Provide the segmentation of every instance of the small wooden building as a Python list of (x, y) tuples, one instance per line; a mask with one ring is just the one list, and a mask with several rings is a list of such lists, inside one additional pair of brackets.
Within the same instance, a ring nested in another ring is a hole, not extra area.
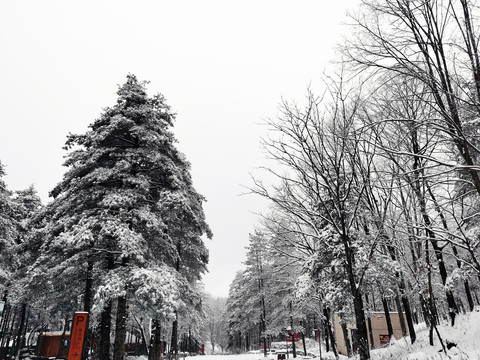
[(68, 344), (70, 337), (70, 333), (54, 332), (46, 332), (39, 335), (37, 341), (35, 352), (35, 358), (38, 359), (63, 358), (67, 358)]
[[(376, 348), (389, 343), (390, 341), (386, 320), (384, 312), (372, 312), (370, 318), (371, 330), (367, 320), (368, 341), (370, 349)], [(334, 321), (334, 327), (337, 349), (340, 354), (347, 355), (347, 348), (344, 336), (340, 323), (340, 318), (335, 314)], [(398, 312), (390, 312), (390, 316), (392, 324), (393, 334), (394, 338), (398, 340), (403, 336)], [(354, 324), (347, 324), (347, 332), (353, 351), (356, 351), (357, 347), (358, 347), (357, 340), (356, 328)], [(371, 336), (373, 339), (373, 345), (371, 342)], [(405, 323), (406, 325), (406, 319), (404, 314)]]

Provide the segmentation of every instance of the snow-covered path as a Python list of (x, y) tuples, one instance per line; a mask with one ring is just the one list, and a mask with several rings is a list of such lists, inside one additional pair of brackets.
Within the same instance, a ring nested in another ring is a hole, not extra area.
[[(184, 359), (188, 360), (262, 360), (266, 359), (273, 360), (277, 357), (272, 355), (266, 358), (264, 358), (262, 354), (238, 354), (236, 355), (203, 355), (191, 356)], [(136, 358), (130, 358), (133, 360), (146, 360), (146, 357), (138, 357)], [(179, 360), (183, 360), (184, 358), (180, 357), (179, 356)]]
[(202, 355), (189, 357), (186, 359), (191, 360), (258, 360), (271, 359), (275, 359), (278, 357), (271, 355), (273, 356), (266, 357), (268, 358), (263, 357), (263, 354), (239, 354), (235, 355), (208, 355), (200, 356)]

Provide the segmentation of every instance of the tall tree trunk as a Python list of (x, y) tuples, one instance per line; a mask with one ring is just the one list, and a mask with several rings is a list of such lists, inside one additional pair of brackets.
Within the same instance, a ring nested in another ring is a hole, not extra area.
[(382, 294), (382, 303), (385, 315), (386, 322), (387, 326), (388, 336), (389, 334), (389, 339), (392, 340), (393, 336), (393, 329), (390, 314), (387, 301), (385, 297)]
[(368, 343), (367, 324), (365, 316), (363, 300), (361, 294), (360, 290), (355, 292), (354, 300), (354, 305), (356, 321), (357, 332), (358, 338), (358, 347), (360, 360), (366, 360), (370, 359), (369, 345)]
[(151, 330), (148, 355), (148, 360), (155, 360), (156, 348), (155, 343), (155, 339), (157, 328), (157, 321), (156, 319), (152, 319), (151, 322)]
[(6, 340), (5, 347), (10, 348), (11, 340), (12, 334), (13, 336), (13, 331), (16, 319), (18, 315), (18, 313), (17, 306), (15, 306), (13, 311), (13, 315), (12, 320), (10, 325), (10, 329), (7, 328), (7, 336)]
[[(417, 131), (413, 124), (410, 125), (411, 131), (412, 139), (411, 137), (413, 153), (415, 154), (413, 166), (414, 172), (413, 171), (414, 181), (410, 183), (419, 203), (420, 211), (425, 227), (426, 234), (431, 243), (436, 257), (439, 270), (443, 285), (445, 287), (447, 278), (447, 272), (443, 258), (442, 248), (439, 246), (438, 241), (434, 232), (431, 228), (431, 221), (427, 211), (426, 200), (425, 194), (422, 191), (420, 176), (424, 179), (423, 169), (420, 162), (420, 157), (416, 155), (421, 153), (417, 135)], [(458, 309), (454, 299), (452, 291), (448, 288), (445, 288), (445, 292), (446, 297), (449, 308), (449, 313), (451, 320), (451, 325), (454, 325), (456, 314), (458, 313)], [(427, 183), (422, 180), (422, 182)]]
[[(408, 236), (408, 242), (410, 251), (412, 258), (412, 263), (415, 274), (418, 270), (418, 255), (415, 248), (415, 233), (412, 219), (410, 215), (407, 210), (403, 212), (404, 214), (407, 226)], [(412, 313), (411, 309), (410, 302), (406, 294), (406, 289), (405, 282), (402, 275), (400, 283), (401, 296), (407, 318), (407, 322), (409, 330), (409, 334), (412, 345), (416, 340), (416, 334), (412, 319)], [(400, 187), (400, 195), (402, 203), (403, 208), (408, 210), (408, 207), (402, 190)]]
[[(178, 352), (178, 312), (175, 312), (175, 319), (173, 322), (172, 326), (171, 345), (171, 353), (175, 356), (173, 357), (177, 358)], [(240, 350), (241, 348), (241, 341), (240, 343)]]
[(4, 347), (5, 345), (6, 336), (8, 332), (8, 327), (11, 315), (12, 309), (12, 307), (4, 301), (5, 302), (4, 309), (4, 310), (1, 322), (0, 341), (0, 347)]
[(264, 336), (262, 337), (263, 341), (264, 355), (264, 357), (267, 357), (267, 341), (266, 336)]
[(160, 360), (161, 358), (162, 349), (161, 338), (161, 325), (160, 320), (156, 319), (154, 319), (153, 321), (152, 319), (153, 330), (152, 339), (153, 337), (153, 342), (149, 356), (149, 360)]
[(126, 295), (118, 298), (117, 301), (117, 306), (116, 323), (115, 330), (114, 347), (113, 360), (124, 360), (125, 354), (125, 348), (126, 328), (127, 306), (127, 300)]
[[(90, 314), (91, 310), (92, 303), (93, 285), (93, 261), (88, 257), (87, 264), (85, 283), (84, 306), (83, 311)], [(84, 341), (82, 351), (81, 359), (83, 360), (87, 358), (91, 343), (91, 331), (89, 325), (90, 321), (88, 316), (87, 323), (84, 337)]]
[(470, 312), (473, 311), (474, 307), (474, 304), (468, 280), (464, 280), (464, 286), (467, 297)]
[[(110, 340), (111, 332), (111, 321), (113, 302), (110, 298), (107, 302), (102, 310), (100, 317), (99, 341), (98, 352), (98, 356), (99, 360), (110, 360), (110, 350), (111, 344)], [(115, 268), (115, 260), (113, 255), (110, 251), (106, 253), (107, 269), (109, 271)]]
[(422, 293), (421, 295), (420, 293), (419, 297), (422, 313), (424, 320), (428, 328), (430, 325), (430, 317), (427, 301), (426, 303), (425, 298)]
[[(291, 334), (290, 334), (292, 342), (292, 350), (293, 358), (295, 358), (297, 357), (295, 339), (295, 334), (293, 324), (293, 316), (290, 316), (290, 320)], [(292, 311), (292, 303), (290, 300), (290, 311)]]
[(304, 352), (304, 356), (308, 355), (307, 354), (307, 351), (306, 346), (305, 337), (303, 332), (301, 332), (302, 343), (303, 345)]
[(354, 267), (354, 255), (350, 245), (350, 238), (345, 233), (342, 237), (344, 247), (346, 262), (346, 270), (353, 299), (356, 324), (358, 339), (358, 347), (360, 360), (365, 360), (370, 359), (370, 355), (368, 341), (367, 324), (365, 316), (361, 287), (356, 281)]
[[(444, 214), (428, 182), (426, 182), (428, 191), (433, 202), (434, 202), (435, 208), (440, 217), (443, 227), (448, 234), (449, 231), (448, 223)], [(464, 281), (464, 286), (470, 310), (471, 312), (473, 309), (473, 302), (467, 280)], [(461, 269), (462, 265), (457, 249), (454, 243), (451, 242), (452, 251), (456, 259), (457, 269)], [(452, 325), (453, 327), (454, 318), (452, 321)], [(450, 308), (450, 302), (449, 305)], [(443, 282), (443, 277), (442, 280)], [(458, 313), (458, 308), (457, 311)]]
[(402, 303), (405, 310), (405, 314), (407, 321), (407, 323), (412, 344), (415, 342), (416, 338), (416, 334), (414, 326), (413, 317), (409, 300), (407, 296), (403, 293), (401, 297)]
[(12, 354), (15, 356), (18, 354), (19, 350), (23, 347), (25, 339), (22, 336), (24, 332), (24, 328), (26, 316), (26, 310), (27, 306), (24, 302), (21, 307), (21, 311), (20, 318), (18, 325), (17, 333), (16, 338), (14, 342), (14, 346)]
[[(405, 282), (403, 278), (403, 273), (395, 270), (395, 275), (397, 284), (401, 297), (401, 303), (397, 292), (395, 300), (399, 315), (399, 319), (402, 331), (403, 338), (407, 335), (407, 329), (403, 315), (402, 308), (402, 303), (404, 308), (408, 326), (410, 338), (412, 345), (416, 340), (416, 335), (415, 330), (413, 324), (413, 320), (411, 316), (411, 311), (410, 304), (407, 297), (406, 292), (406, 287)], [(390, 256), (393, 261), (397, 261), (397, 255), (395, 250), (393, 246), (387, 244), (387, 249)], [(415, 250), (411, 249), (412, 253)], [(414, 260), (415, 265), (417, 260)], [(384, 237), (388, 238), (385, 234)]]
[(139, 342), (140, 348), (142, 350), (138, 351), (137, 350), (137, 355), (148, 355), (148, 349), (146, 337), (145, 332), (143, 326), (143, 318), (140, 318), (140, 321), (139, 321), (134, 317), (139, 327), (140, 332), (141, 334), (141, 338)]
[[(328, 316), (327, 308), (325, 307), (324, 306), (323, 311), (324, 321), (321, 321), (318, 327), (318, 333), (315, 334), (320, 338), (321, 334), (320, 329), (323, 323), (324, 332), (325, 342), (326, 351), (329, 352), (330, 350), (328, 325), (329, 324), (327, 314)], [(317, 341), (321, 342), (321, 339), (317, 339)], [(317, 328), (316, 324), (313, 325)]]
[(93, 277), (92, 273), (93, 269), (93, 263), (89, 258), (88, 260), (87, 267), (85, 277), (85, 287), (84, 302), (84, 306), (83, 311), (86, 312), (90, 313), (91, 309), (92, 293), (93, 289)]
[(436, 324), (436, 320), (435, 315), (436, 312), (433, 299), (433, 292), (431, 268), (429, 251), (428, 244), (428, 239), (425, 242), (425, 254), (427, 269), (428, 291), (429, 298), (428, 299), (429, 320), (430, 324), (429, 333), (429, 343), (432, 347), (434, 345), (433, 338), (433, 331)]
[[(189, 327), (188, 332), (188, 350), (187, 350), (190, 354), (192, 351), (192, 340), (191, 331), (191, 327)], [(248, 350), (248, 338), (246, 338), (247, 352)]]
[(324, 310), (325, 318), (326, 320), (327, 332), (329, 335), (330, 340), (332, 349), (336, 358), (338, 357), (337, 349), (335, 339), (332, 328), (331, 323), (331, 315), (330, 310), (331, 309), (327, 308), (325, 309)]
[(451, 321), (451, 326), (454, 326), (455, 318), (458, 313), (458, 308), (455, 301), (452, 290), (447, 287), (445, 287), (447, 279), (447, 272), (443, 257), (443, 253), (441, 248), (436, 240), (432, 241), (432, 238), (430, 238), (433, 249), (436, 256), (438, 266), (441, 277), (442, 283), (446, 289), (445, 291), (448, 307), (448, 311)]
[[(374, 346), (373, 330), (372, 327), (371, 317), (369, 316), (367, 320), (368, 325), (369, 341), (370, 339), (371, 348), (375, 347)], [(365, 301), (367, 305), (369, 311), (371, 311), (371, 309), (368, 296), (369, 295), (365, 294)]]
[(402, 308), (402, 307), (398, 293), (395, 296), (395, 302), (399, 318), (400, 325), (402, 330), (402, 335), (404, 338), (407, 334), (405, 319), (403, 315), (404, 314)]
[(105, 306), (102, 310), (100, 320), (99, 338), (98, 353), (98, 360), (110, 360), (110, 344), (111, 322), (112, 304), (112, 300), (109, 300)]

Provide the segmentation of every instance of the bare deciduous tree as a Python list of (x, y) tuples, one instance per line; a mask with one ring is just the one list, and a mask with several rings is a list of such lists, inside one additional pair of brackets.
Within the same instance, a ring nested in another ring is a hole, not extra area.
[(474, 6), (468, 0), (373, 0), (361, 0), (364, 13), (351, 17), (354, 29), (352, 38), (343, 46), (343, 52), (357, 71), (368, 69), (388, 77), (401, 75), (420, 81), (431, 94), (431, 99), (424, 106), (433, 106), (440, 115), (434, 126), (446, 135), (456, 149), (456, 156), (460, 163), (450, 162), (449, 166), (467, 173), (474, 188), (480, 195), (480, 183), (478, 158), (480, 153), (478, 145), (478, 135), (468, 130), (467, 122), (480, 114), (480, 66), (476, 29), (472, 20), (477, 16), (473, 12)]
[[(276, 176), (280, 184), (272, 190), (263, 185), (262, 181), (256, 180), (254, 192), (271, 200), (277, 208), (295, 218), (308, 230), (309, 236), (318, 241), (322, 241), (322, 246), (334, 246), (349, 285), (349, 290), (353, 303), (359, 343), (359, 352), (361, 360), (370, 358), (369, 351), (363, 293), (363, 286), (365, 275), (376, 248), (378, 237), (373, 234), (366, 236), (359, 232), (357, 218), (362, 211), (367, 185), (365, 181), (367, 175), (357, 173), (367, 170), (373, 154), (366, 152), (360, 153), (362, 140), (357, 136), (355, 126), (358, 104), (356, 100), (346, 100), (354, 95), (345, 93), (341, 79), (329, 88), (330, 100), (321, 102), (310, 93), (305, 110), (284, 101), (282, 108), (282, 114), (277, 120), (269, 122), (272, 136), (264, 141), (265, 148), (273, 160), (280, 164), (282, 170), (278, 171), (271, 168), (267, 170)], [(332, 237), (324, 237), (327, 227), (331, 231)]]

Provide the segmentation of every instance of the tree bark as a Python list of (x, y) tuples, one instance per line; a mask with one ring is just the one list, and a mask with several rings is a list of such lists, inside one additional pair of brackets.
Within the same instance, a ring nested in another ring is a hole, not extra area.
[(404, 294), (402, 294), (401, 298), (403, 306), (404, 306), (406, 319), (407, 319), (407, 323), (412, 345), (416, 340), (416, 334), (414, 326), (412, 313), (410, 303), (408, 297)]
[(370, 354), (369, 349), (367, 329), (366, 320), (364, 310), (364, 306), (362, 297), (360, 291), (357, 291), (354, 299), (354, 303), (356, 322), (357, 327), (358, 343), (358, 347), (360, 360), (366, 360), (370, 359)]
[[(433, 248), (437, 261), (439, 272), (442, 280), (442, 284), (445, 286), (447, 278), (447, 272), (443, 258), (443, 254), (442, 249), (439, 245), (435, 234), (431, 228), (431, 221), (427, 211), (426, 200), (424, 193), (422, 191), (420, 175), (424, 176), (420, 162), (420, 157), (416, 155), (420, 153), (420, 147), (418, 141), (416, 129), (414, 129), (413, 124), (410, 124), (412, 137), (411, 139), (414, 156), (413, 171), (414, 180), (411, 185), (419, 203), (420, 211), (425, 227), (426, 234)], [(447, 288), (445, 292), (446, 297), (449, 308), (449, 313), (451, 320), (451, 325), (453, 326), (455, 321), (455, 317), (458, 312), (458, 309), (451, 290)]]
[[(172, 326), (171, 345), (171, 352), (175, 358), (177, 358), (178, 352), (178, 314), (179, 313), (175, 312), (175, 316), (176, 316), (175, 320), (173, 322)], [(240, 349), (241, 347), (241, 342), (240, 344)]]
[(355, 316), (358, 339), (358, 347), (360, 360), (365, 360), (370, 359), (370, 355), (368, 343), (368, 339), (367, 326), (364, 309), (361, 287), (355, 280), (354, 265), (354, 255), (350, 246), (350, 240), (348, 236), (344, 234), (342, 238), (346, 260), (346, 270), (353, 298)]
[(330, 310), (331, 309), (327, 308), (325, 309), (324, 310), (325, 318), (326, 320), (327, 332), (329, 335), (331, 346), (335, 356), (336, 359), (338, 356), (335, 339), (332, 329), (330, 318), (331, 318)]
[(395, 302), (397, 310), (402, 331), (402, 335), (404, 338), (407, 334), (405, 319), (403, 315), (403, 311), (399, 296), (396, 293), (395, 298)]
[(467, 297), (470, 312), (473, 311), (474, 307), (474, 304), (468, 280), (464, 280), (464, 286)]
[(101, 313), (99, 335), (98, 358), (101, 360), (110, 360), (110, 344), (111, 322), (112, 304), (112, 300), (109, 300), (105, 306)]
[(393, 336), (393, 329), (390, 314), (387, 301), (383, 295), (382, 298), (382, 303), (385, 315), (385, 316), (389, 338), (391, 340)]
[[(329, 352), (330, 348), (329, 339), (329, 333), (328, 328), (329, 320), (327, 316), (328, 316), (328, 312), (326, 307), (324, 307), (323, 310), (323, 316), (325, 320), (324, 321), (320, 321), (318, 328), (315, 323), (314, 325), (315, 327), (319, 329), (319, 330), (320, 331), (316, 332), (316, 336), (320, 337), (321, 335), (320, 329), (323, 323), (325, 342), (326, 351)], [(321, 339), (316, 339), (317, 341), (320, 340), (321, 342)]]
[(26, 310), (27, 306), (24, 302), (21, 307), (21, 311), (20, 318), (18, 326), (17, 335), (14, 344), (13, 355), (16, 356), (24, 344), (24, 340), (26, 340), (22, 336), (24, 332), (24, 328), (26, 316)]
[(10, 305), (5, 301), (6, 295), (5, 296), (3, 301), (5, 302), (3, 315), (1, 320), (0, 339), (0, 347), (4, 347), (5, 345), (5, 341), (8, 330), (8, 327), (10, 319), (12, 309)]
[(307, 354), (307, 351), (306, 346), (304, 333), (302, 331), (301, 333), (302, 341), (304, 352), (304, 356), (308, 355)]
[[(293, 358), (295, 358), (297, 357), (295, 340), (293, 324), (293, 318), (294, 317), (290, 316), (290, 320), (291, 332), (290, 334), (292, 342), (292, 350)], [(290, 302), (290, 310), (292, 310), (292, 302)]]
[(89, 258), (87, 265), (85, 283), (84, 305), (83, 311), (86, 312), (90, 313), (91, 309), (92, 294), (93, 280), (92, 274), (93, 268), (93, 264), (91, 260)]
[(13, 313), (13, 317), (10, 325), (10, 329), (7, 328), (7, 336), (5, 344), (5, 347), (10, 348), (10, 346), (11, 336), (13, 335), (13, 331), (16, 319), (18, 315), (17, 305), (16, 307), (15, 305)]
[(148, 360), (154, 360), (155, 352), (155, 334), (157, 327), (156, 323), (157, 325), (156, 319), (152, 319), (151, 322), (151, 330), (148, 355)]
[[(110, 344), (111, 328), (111, 321), (113, 301), (109, 299), (102, 310), (100, 317), (99, 341), (98, 352), (100, 360), (110, 360), (111, 342)], [(106, 255), (107, 271), (114, 269), (115, 265), (115, 260), (113, 255), (111, 252), (107, 252)]]
[(426, 240), (425, 243), (425, 256), (427, 268), (428, 288), (428, 296), (429, 294), (428, 303), (428, 309), (430, 322), (429, 335), (429, 343), (432, 347), (434, 345), (433, 340), (433, 331), (436, 324), (436, 320), (435, 316), (436, 312), (434, 304), (433, 296), (432, 275), (430, 260), (429, 249), (428, 245), (430, 241)]
[[(447, 272), (445, 264), (443, 258), (443, 254), (442, 250), (436, 241), (431, 237), (430, 239), (437, 261), (442, 282), (445, 287), (447, 278)], [(455, 301), (453, 294), (450, 288), (446, 288), (445, 292), (448, 306), (448, 311), (451, 321), (451, 326), (454, 326), (455, 322), (455, 318), (458, 313), (458, 308)], [(431, 230), (428, 232), (432, 234)]]
[(160, 360), (161, 358), (162, 347), (161, 344), (161, 332), (160, 321), (157, 319), (152, 319), (152, 328), (151, 341), (150, 350), (148, 358), (150, 360)]
[(114, 352), (113, 357), (114, 360), (123, 360), (125, 356), (125, 348), (126, 328), (127, 306), (127, 300), (126, 295), (118, 298), (117, 303), (116, 325), (115, 329)]
[[(93, 263), (90, 257), (87, 261), (87, 265), (85, 283), (84, 307), (83, 311), (90, 314), (91, 310), (93, 289), (93, 277), (92, 273), (93, 269)], [(91, 331), (89, 327), (90, 322), (88, 317), (87, 322), (87, 326), (85, 332), (81, 358), (83, 360), (87, 358), (90, 347), (91, 339)]]

